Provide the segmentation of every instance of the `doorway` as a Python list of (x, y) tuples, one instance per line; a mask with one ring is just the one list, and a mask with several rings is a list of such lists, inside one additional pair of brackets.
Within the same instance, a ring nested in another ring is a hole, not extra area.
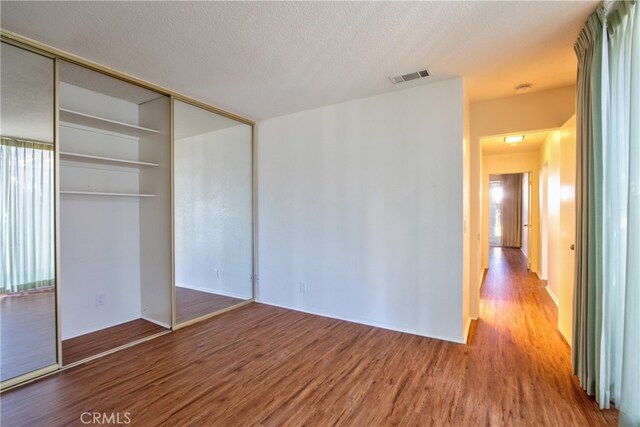
[(522, 240), (521, 249), (527, 261), (527, 270), (531, 270), (531, 262), (530, 258), (531, 252), (531, 215), (531, 172), (525, 172), (522, 176), (521, 182), (522, 188)]
[(492, 247), (498, 247), (502, 245), (502, 220), (501, 215), (502, 211), (501, 206), (503, 194), (502, 183), (500, 179), (494, 179), (489, 182), (490, 204), (489, 208), (490, 212), (489, 222), (490, 221), (489, 230), (490, 228), (489, 245)]
[(489, 184), (489, 247), (505, 247), (521, 249), (527, 260), (530, 249), (530, 193), (530, 172), (523, 173), (501, 174), (490, 175)]

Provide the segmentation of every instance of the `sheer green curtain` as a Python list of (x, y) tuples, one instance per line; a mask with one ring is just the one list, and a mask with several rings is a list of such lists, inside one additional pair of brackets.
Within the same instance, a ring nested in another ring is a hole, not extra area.
[(582, 387), (591, 395), (595, 394), (599, 377), (596, 371), (599, 367), (598, 337), (600, 333), (601, 317), (601, 306), (595, 297), (601, 293), (602, 279), (602, 261), (599, 252), (594, 249), (601, 244), (600, 222), (602, 169), (599, 164), (603, 135), (602, 125), (603, 121), (601, 80), (603, 34), (600, 10), (590, 17), (580, 35), (575, 48), (578, 57), (577, 104), (577, 131), (576, 224), (576, 260), (572, 357), (574, 373), (579, 377)]
[(54, 226), (53, 205), (54, 201), (53, 174), (53, 145), (10, 138), (0, 138), (0, 211), (2, 221), (0, 225), (0, 294), (12, 293), (53, 286), (55, 273), (54, 256)]
[(611, 81), (612, 104), (611, 127), (612, 138), (618, 141), (619, 160), (617, 164), (628, 166), (626, 188), (623, 182), (617, 184), (626, 194), (626, 224), (620, 223), (620, 234), (626, 233), (626, 258), (625, 271), (621, 273), (620, 281), (624, 283), (623, 288), (614, 304), (624, 312), (624, 317), (617, 320), (622, 332), (622, 346), (621, 389), (619, 404), (621, 414), (621, 424), (640, 425), (640, 14), (636, 3), (623, 2), (612, 16), (611, 60), (618, 68)]
[(619, 2), (602, 5), (586, 24), (575, 47), (579, 62), (577, 92), (578, 144), (576, 272), (573, 356), (574, 372), (587, 392), (595, 396), (601, 408), (608, 408), (611, 401), (620, 409), (620, 425), (640, 425), (640, 173), (640, 26), (636, 2)]

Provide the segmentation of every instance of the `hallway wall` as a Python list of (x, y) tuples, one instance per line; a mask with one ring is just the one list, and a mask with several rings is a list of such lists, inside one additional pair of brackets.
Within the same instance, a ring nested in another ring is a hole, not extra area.
[(468, 335), (470, 324), (472, 318), (477, 319), (477, 316), (472, 316), (473, 309), (471, 305), (471, 295), (475, 288), (471, 280), (471, 270), (470, 253), (471, 249), (470, 214), (470, 174), (471, 170), (470, 143), (470, 104), (464, 80), (463, 82), (463, 285), (463, 325), (465, 338)]
[[(560, 131), (557, 130), (549, 133), (542, 146), (539, 153), (539, 171), (547, 163), (547, 183), (546, 212), (540, 212), (546, 219), (547, 237), (547, 286), (549, 292), (557, 305), (560, 288), (559, 281), (560, 268), (558, 260), (560, 219), (559, 217), (560, 203)], [(543, 238), (541, 228), (535, 228), (540, 239)], [(542, 258), (542, 248), (539, 248), (538, 256)]]

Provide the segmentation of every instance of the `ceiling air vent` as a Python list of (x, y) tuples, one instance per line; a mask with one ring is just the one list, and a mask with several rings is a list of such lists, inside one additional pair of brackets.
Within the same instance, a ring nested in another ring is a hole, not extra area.
[(394, 84), (408, 81), (422, 78), (427, 77), (431, 74), (429, 72), (426, 68), (422, 70), (418, 71), (398, 76), (390, 77), (389, 77), (392, 83)]

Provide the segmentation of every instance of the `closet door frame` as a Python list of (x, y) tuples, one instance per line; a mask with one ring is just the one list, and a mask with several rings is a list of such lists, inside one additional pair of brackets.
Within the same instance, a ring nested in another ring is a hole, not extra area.
[(10, 45), (44, 57), (52, 60), (53, 72), (53, 101), (52, 108), (54, 109), (53, 120), (53, 136), (54, 158), (53, 164), (54, 168), (54, 207), (53, 211), (54, 219), (54, 258), (55, 278), (54, 303), (56, 355), (56, 362), (52, 364), (1, 382), (0, 383), (0, 391), (5, 391), (18, 385), (33, 381), (34, 379), (57, 372), (62, 367), (61, 360), (62, 353), (61, 348), (60, 294), (59, 281), (60, 260), (59, 255), (59, 143), (59, 113), (58, 109), (59, 99), (59, 69), (58, 58), (54, 55), (25, 43), (9, 38), (4, 37), (4, 31), (0, 41)]
[[(256, 164), (255, 123), (243, 121), (226, 114), (221, 114), (217, 108), (209, 106), (180, 95), (171, 95), (171, 224), (172, 256), (172, 329), (177, 330), (222, 314), (248, 305), (256, 301), (258, 285), (257, 266), (257, 219)], [(251, 126), (251, 210), (252, 220), (251, 241), (252, 269), (251, 273), (252, 291), (252, 298), (222, 309), (177, 324), (176, 310), (177, 306), (176, 294), (175, 241), (175, 195), (174, 191), (175, 185), (174, 179), (175, 151), (175, 101), (178, 101), (239, 122)]]

